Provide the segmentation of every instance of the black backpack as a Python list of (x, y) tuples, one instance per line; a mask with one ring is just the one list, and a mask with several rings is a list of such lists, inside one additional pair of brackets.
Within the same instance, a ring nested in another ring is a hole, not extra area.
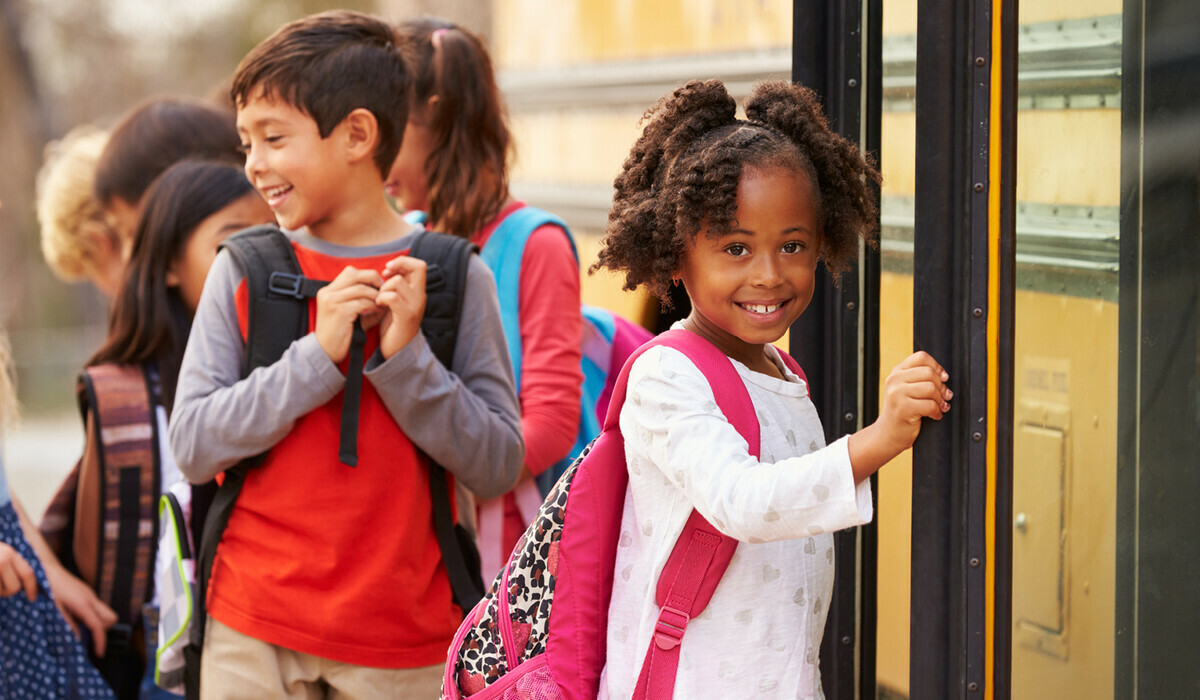
[[(241, 372), (243, 378), (255, 368), (275, 363), (295, 340), (308, 333), (308, 301), (328, 282), (304, 277), (290, 240), (276, 226), (252, 227), (229, 238), (220, 246), (230, 252), (244, 271), (248, 292), (248, 331)], [(439, 233), (423, 232), (415, 236), (409, 254), (426, 262), (426, 306), (420, 329), (435, 356), (449, 370), (457, 338), (469, 262), (477, 247), (464, 239)], [(204, 606), (207, 586), (217, 548), (248, 470), (262, 463), (265, 453), (248, 459), (225, 471), (225, 480), (208, 503), (194, 495), (192, 518), (205, 523), (196, 547), (196, 616), (191, 626), (190, 642), (185, 650), (187, 697), (198, 697), (200, 662), (206, 619)], [(444, 469), (431, 461), (429, 480), (435, 530), (455, 601), (466, 614), (483, 597), (483, 584), (479, 572), (479, 556), (469, 531), (453, 521), (450, 490)], [(357, 415), (361, 386), (365, 332), (356, 321), (344, 396), (339, 459), (353, 467), (356, 460)]]

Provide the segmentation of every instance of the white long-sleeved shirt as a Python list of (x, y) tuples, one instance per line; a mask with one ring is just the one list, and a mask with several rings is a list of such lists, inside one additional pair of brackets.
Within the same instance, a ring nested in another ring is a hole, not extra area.
[(693, 507), (721, 531), (739, 540), (738, 548), (708, 607), (689, 624), (682, 646), (674, 697), (823, 698), (817, 659), (834, 578), (833, 531), (869, 522), (873, 512), (868, 482), (855, 486), (845, 438), (826, 448), (821, 424), (804, 382), (785, 368), (772, 347), (767, 351), (788, 381), (757, 373), (734, 361), (756, 409), (761, 430), (761, 460), (751, 457), (747, 443), (719, 411), (706, 378), (681, 352), (661, 346), (648, 351), (634, 363), (620, 423), (625, 440), (630, 482), (624, 509), (609, 616), (607, 665), (601, 680), (600, 698), (631, 697), (659, 614), (655, 594), (658, 577)]

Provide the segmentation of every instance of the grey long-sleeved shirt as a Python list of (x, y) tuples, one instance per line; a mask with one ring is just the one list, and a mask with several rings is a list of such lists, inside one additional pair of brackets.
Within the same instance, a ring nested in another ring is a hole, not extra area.
[[(364, 375), (378, 393), (393, 418), (411, 441), (482, 499), (504, 493), (517, 479), (523, 459), (520, 415), (491, 272), (477, 256), (471, 256), (462, 312), (451, 371), (438, 362), (421, 333), (385, 362), (378, 351), (367, 361)], [(235, 294), (245, 275), (228, 252), (221, 251), (209, 272), (182, 364), (169, 431), (171, 449), (184, 476), (193, 483), (202, 483), (243, 459), (265, 451), (284, 438), (299, 418), (334, 398), (344, 388), (345, 378), (311, 333), (293, 342), (278, 363), (256, 369), (243, 380), (239, 374), (245, 344), (239, 330)], [(287, 235), (302, 246), (326, 255), (351, 259), (399, 253), (411, 246), (411, 235), (386, 244), (363, 247), (339, 246), (300, 232)]]

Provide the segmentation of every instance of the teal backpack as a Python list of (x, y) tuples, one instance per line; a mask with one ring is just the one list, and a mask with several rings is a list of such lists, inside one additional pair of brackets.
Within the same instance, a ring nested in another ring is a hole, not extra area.
[[(582, 305), (583, 329), (581, 369), (583, 373), (580, 424), (575, 444), (565, 458), (538, 477), (539, 489), (544, 496), (570, 464), (600, 432), (616, 377), (628, 356), (653, 336), (648, 330), (618, 315), (598, 307)], [(525, 206), (509, 214), (498, 226), (480, 252), (480, 257), (490, 268), (495, 278), (503, 327), (514, 372), (514, 382), (519, 392), (521, 384), (522, 348), (518, 313), (520, 270), (526, 244), (531, 234), (540, 227), (549, 224), (561, 227), (578, 261), (578, 253), (568, 225), (560, 217), (535, 207)], [(425, 224), (426, 214), (420, 211), (410, 211), (404, 217), (411, 224)]]

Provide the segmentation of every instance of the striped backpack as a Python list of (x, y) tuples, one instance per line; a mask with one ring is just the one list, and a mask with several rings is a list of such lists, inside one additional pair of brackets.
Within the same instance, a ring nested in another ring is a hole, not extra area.
[(156, 412), (161, 401), (156, 375), (144, 366), (106, 363), (86, 368), (77, 379), (77, 398), (85, 429), (90, 430), (84, 455), (63, 481), (44, 514), (39, 527), (44, 539), (66, 568), (83, 578), (83, 570), (95, 572), (85, 578), (100, 599), (117, 613), (117, 622), (106, 631), (106, 656), (97, 658), (91, 645), (92, 660), (118, 697), (136, 697), (145, 666), (142, 609), (153, 597), (153, 570), (157, 545), (155, 507), (161, 485)]
[[(579, 700), (595, 698), (606, 657), (606, 630), (615, 559), (628, 480), (623, 439), (618, 422), (633, 361), (651, 346), (664, 345), (685, 353), (709, 381), (718, 407), (748, 443), (751, 455), (759, 456), (759, 423), (745, 385), (727, 356), (699, 336), (684, 330), (671, 330), (644, 345), (627, 360), (616, 381), (602, 431), (558, 480), (483, 600), (468, 614), (450, 647), (443, 680), (442, 699), (505, 700)], [(633, 698), (664, 700), (672, 695), (679, 658), (679, 647), (690, 619), (705, 609), (738, 544), (693, 511), (674, 547), (657, 585), (660, 612), (653, 641), (649, 646)], [(804, 377), (796, 362), (781, 352), (791, 371)]]

